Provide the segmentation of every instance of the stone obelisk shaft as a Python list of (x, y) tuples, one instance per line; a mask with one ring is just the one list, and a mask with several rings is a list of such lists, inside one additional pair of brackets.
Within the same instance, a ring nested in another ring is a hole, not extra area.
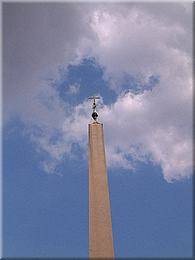
[(109, 193), (107, 176), (106, 169), (105, 150), (104, 143), (103, 128), (103, 124), (95, 122), (89, 125), (89, 256), (91, 259), (96, 258), (96, 259), (105, 258), (114, 258), (114, 253), (112, 231), (112, 227), (110, 205)]

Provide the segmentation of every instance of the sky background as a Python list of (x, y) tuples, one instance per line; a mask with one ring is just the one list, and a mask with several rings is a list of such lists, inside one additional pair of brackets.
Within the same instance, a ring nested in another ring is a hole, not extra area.
[(88, 96), (96, 94), (101, 96), (98, 106), (99, 119), (104, 125), (106, 150), (112, 217), (115, 257), (165, 257), (192, 256), (192, 3), (71, 3), (3, 3), (3, 140), (3, 255), (8, 257), (88, 257), (88, 172), (87, 129), (91, 113), (91, 102), (87, 101)]

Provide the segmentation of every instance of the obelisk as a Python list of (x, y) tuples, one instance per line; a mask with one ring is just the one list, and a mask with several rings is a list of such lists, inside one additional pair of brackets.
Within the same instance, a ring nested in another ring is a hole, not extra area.
[(106, 169), (105, 148), (104, 143), (103, 124), (96, 121), (98, 116), (95, 110), (96, 107), (95, 102), (95, 96), (94, 99), (92, 116), (94, 120), (94, 122), (88, 125), (89, 137), (89, 255), (90, 259), (105, 259), (107, 258), (114, 259), (114, 252), (112, 230), (111, 214), (109, 194), (108, 181)]

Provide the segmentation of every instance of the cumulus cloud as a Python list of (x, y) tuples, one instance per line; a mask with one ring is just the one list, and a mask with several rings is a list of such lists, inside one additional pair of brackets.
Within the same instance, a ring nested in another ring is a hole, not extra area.
[[(186, 10), (182, 5), (171, 6), (166, 6), (168, 16), (166, 21), (166, 12), (164, 18), (159, 13), (159, 6), (145, 5), (139, 5), (131, 7), (128, 11), (115, 11), (104, 8), (97, 10), (93, 12), (90, 25), (97, 37), (97, 45), (93, 52), (93, 54), (105, 68), (105, 77), (110, 80), (111, 86), (117, 91), (120, 87), (124, 73), (139, 75), (146, 81), (151, 75), (156, 74), (160, 76), (160, 81), (157, 88), (150, 92), (145, 92), (137, 97), (128, 94), (120, 96), (115, 104), (102, 115), (103, 119), (109, 130), (108, 139), (110, 139), (108, 147), (112, 155), (116, 150), (117, 145), (122, 152), (117, 152), (118, 156), (125, 160), (127, 155), (132, 155), (131, 148), (135, 146), (141, 147), (138, 152), (149, 154), (152, 161), (161, 165), (165, 179), (169, 181), (191, 175), (192, 157), (192, 90), (191, 31), (191, 16), (189, 19), (189, 9)], [(129, 163), (125, 163), (119, 159), (124, 167), (128, 167)], [(111, 164), (115, 164), (116, 160), (111, 160)], [(117, 140), (115, 145), (113, 140)], [(177, 16), (180, 12), (180, 18)]]
[[(161, 165), (164, 176), (167, 181), (169, 181), (191, 175), (192, 153), (192, 148), (191, 131), (186, 128), (185, 122), (183, 122), (182, 117), (177, 119), (170, 117), (169, 119), (169, 111), (166, 107), (156, 107), (155, 102), (148, 100), (147, 94), (133, 97), (129, 93), (118, 99), (112, 108), (102, 111), (102, 116), (106, 126), (106, 135), (109, 149), (112, 150), (112, 153), (117, 153), (118, 148), (122, 152), (123, 158), (130, 156), (137, 160), (149, 161), (149, 160), (155, 164)], [(179, 109), (176, 113), (180, 113)], [(111, 132), (108, 130), (112, 128)], [(120, 151), (118, 154), (121, 156)], [(158, 99), (158, 96), (154, 98)], [(110, 162), (112, 165), (112, 160)], [(165, 118), (163, 123), (164, 116)]]
[[(97, 10), (93, 12), (90, 24), (97, 38), (97, 44), (93, 51), (93, 55), (96, 56), (100, 63), (105, 66), (106, 72), (106, 76), (112, 80), (110, 81), (115, 83), (115, 87), (120, 84), (120, 80), (124, 73), (135, 74), (140, 74), (143, 76), (148, 77), (153, 74), (162, 75), (170, 73), (170, 67), (176, 69), (175, 65), (179, 65), (182, 58), (185, 63), (185, 52), (183, 49), (183, 43), (181, 39), (186, 39), (186, 35), (190, 36), (183, 26), (180, 24), (171, 23), (166, 25), (162, 20), (150, 15), (137, 7), (133, 6), (128, 12), (111, 12), (108, 10)], [(174, 66), (170, 65), (174, 62)], [(182, 66), (179, 67), (183, 70)]]
[[(191, 4), (157, 4), (153, 3), (121, 4), (63, 4), (64, 15), (57, 4), (51, 11), (50, 5), (46, 3), (46, 9), (40, 10), (36, 17), (42, 17), (41, 12), (45, 12), (45, 20), (37, 30), (35, 18), (28, 21), (27, 14), (33, 17), (33, 11), (37, 10), (34, 6), (23, 12), (22, 18), (15, 18), (21, 15), (21, 6), (5, 7), (4, 12), (6, 28), (4, 38), (9, 43), (10, 55), (6, 46), (5, 50), (5, 63), (4, 86), (7, 85), (5, 103), (12, 101), (12, 109), (6, 107), (6, 112), (9, 116), (15, 110), (29, 126), (35, 125), (39, 130), (38, 132), (29, 127), (31, 139), (36, 143), (37, 148), (48, 153), (50, 157), (50, 163), (43, 162), (43, 166), (46, 171), (55, 171), (56, 165), (61, 162), (66, 154), (73, 156), (72, 145), (76, 143), (86, 150), (89, 103), (86, 100), (74, 107), (62, 101), (56, 91), (47, 84), (40, 84), (40, 75), (47, 76), (49, 72), (43, 68), (49, 63), (55, 68), (62, 62), (66, 68), (69, 64), (79, 64), (84, 57), (94, 57), (103, 69), (105, 79), (118, 96), (116, 102), (108, 106), (104, 105), (103, 98), (100, 102), (100, 118), (104, 123), (108, 166), (113, 167), (121, 167), (132, 171), (136, 169), (136, 163), (140, 161), (148, 161), (161, 166), (164, 177), (168, 182), (190, 176), (192, 172), (192, 48), (192, 27)], [(123, 92), (121, 87), (126, 74), (135, 76), (142, 86), (154, 75), (158, 75), (159, 81), (156, 87), (151, 91), (145, 91), (135, 94), (130, 91)], [(39, 47), (28, 42), (26, 32), (29, 26), (33, 27), (33, 36), (29, 38), (37, 37), (41, 47), (45, 38), (39, 37), (44, 32), (48, 41), (48, 46), (36, 56), (35, 54)], [(79, 94), (82, 90), (82, 86), (70, 85), (68, 91), (72, 94)], [(22, 39), (17, 38), (14, 31), (9, 31), (13, 28), (14, 19), (16, 19), (15, 23), (21, 25), (17, 28)], [(29, 67), (15, 66), (21, 58), (30, 62)], [(30, 52), (33, 58), (31, 63), (29, 58), (20, 47), (27, 45), (26, 51)], [(9, 20), (7, 15), (15, 10), (15, 17)], [(65, 26), (59, 30), (59, 22)], [(25, 19), (27, 28), (22, 25)], [(55, 55), (55, 63), (51, 61)], [(10, 78), (9, 71), (13, 70)], [(71, 31), (68, 24), (72, 24)], [(59, 49), (52, 54), (50, 52)], [(38, 67), (35, 65), (41, 61)], [(16, 42), (16, 47), (12, 46)], [(13, 52), (19, 50), (17, 54)]]
[(75, 95), (79, 93), (80, 89), (80, 85), (76, 84), (72, 85), (70, 85), (68, 90), (67, 93), (70, 94)]

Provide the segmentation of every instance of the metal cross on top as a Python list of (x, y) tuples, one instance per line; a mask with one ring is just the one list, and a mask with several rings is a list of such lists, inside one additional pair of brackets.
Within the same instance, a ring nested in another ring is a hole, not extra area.
[(98, 113), (97, 115), (96, 108), (96, 101), (95, 103), (96, 99), (100, 99), (100, 97), (98, 96), (93, 96), (88, 98), (89, 99), (93, 99), (93, 103), (92, 110), (93, 110), (92, 114), (92, 118), (96, 121), (97, 121)]

